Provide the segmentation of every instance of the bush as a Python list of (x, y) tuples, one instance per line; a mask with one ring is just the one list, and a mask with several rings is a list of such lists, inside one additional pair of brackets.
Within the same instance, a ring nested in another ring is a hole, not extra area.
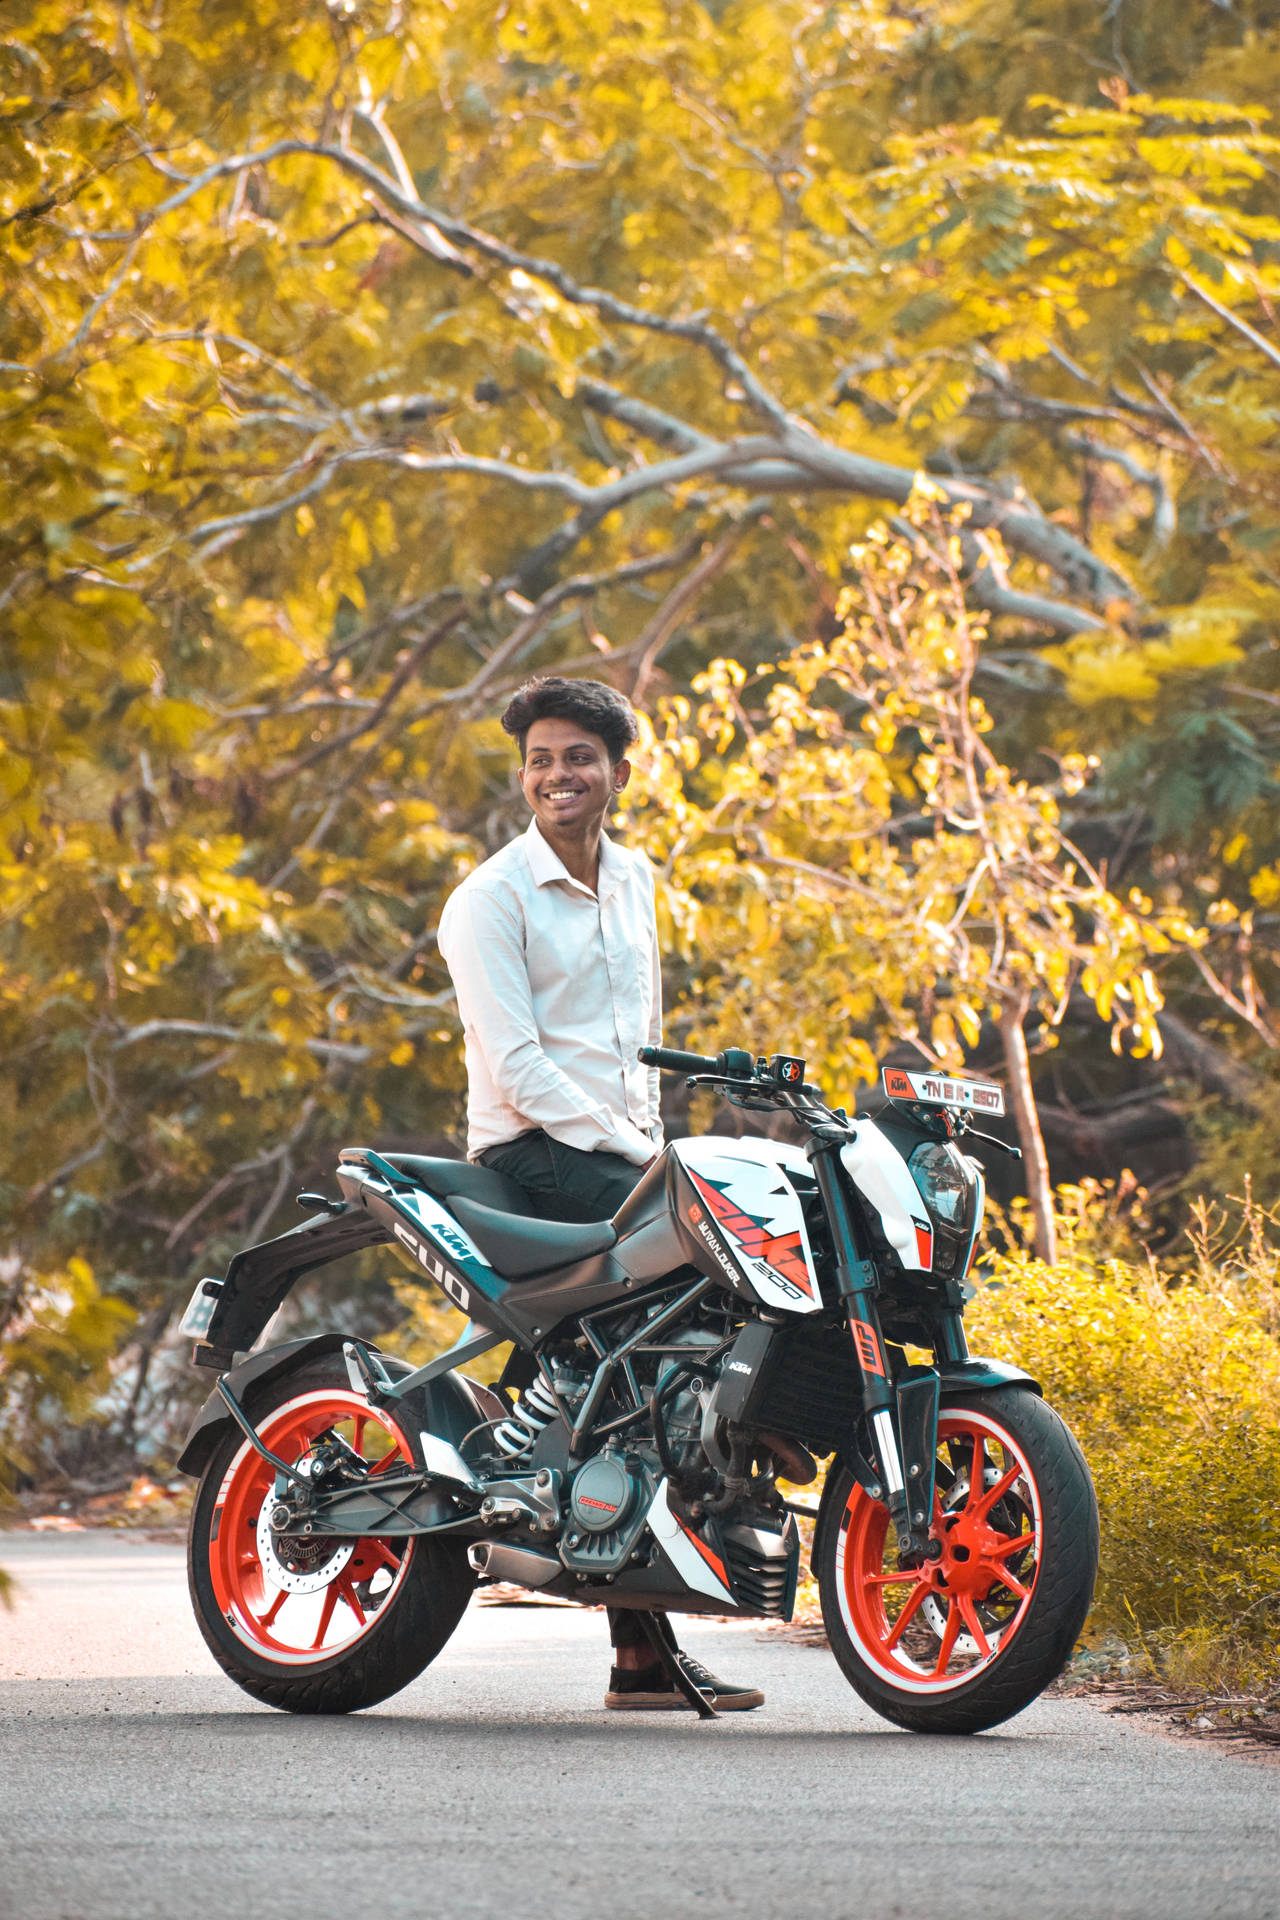
[(1073, 1428), (1088, 1458), (1097, 1488), (1102, 1522), (1102, 1557), (1093, 1626), (1118, 1634), (1176, 1679), (1256, 1684), (1280, 1673), (1280, 1518), (1274, 1496), (1280, 1477), (1280, 1222), (1244, 1197), (1233, 1238), (1224, 1238), (1226, 1215), (1197, 1209), (1184, 1264), (1175, 1270), (1101, 1249), (1091, 1225), (1099, 1216), (1078, 1191), (1061, 1224), (1059, 1260), (1052, 1268), (1011, 1244), (990, 1260), (968, 1318), (973, 1348), (1015, 1361), (1041, 1380), (1046, 1396)]
[(133, 1309), (121, 1299), (102, 1293), (89, 1265), (75, 1256), (54, 1273), (24, 1272), (16, 1259), (4, 1263), (0, 1283), (9, 1280), (7, 1293), (0, 1294), (0, 1499), (6, 1495), (20, 1476), (42, 1477), (59, 1468), (59, 1451), (71, 1431), (91, 1414), (99, 1395), (109, 1383), (111, 1362), (121, 1337), (134, 1320)]

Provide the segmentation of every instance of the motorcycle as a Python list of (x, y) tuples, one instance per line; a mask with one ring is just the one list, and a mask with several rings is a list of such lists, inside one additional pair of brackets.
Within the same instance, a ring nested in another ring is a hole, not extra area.
[[(586, 1604), (633, 1609), (672, 1681), (704, 1719), (716, 1711), (652, 1616), (670, 1611), (786, 1621), (792, 1615), (801, 1561), (800, 1516), (815, 1521), (811, 1560), (830, 1646), (847, 1681), (886, 1720), (925, 1733), (979, 1732), (1024, 1709), (1064, 1667), (1088, 1612), (1098, 1560), (1098, 1514), (1089, 1470), (1074, 1439), (1025, 1372), (968, 1353), (962, 1316), (985, 1203), (981, 1165), (963, 1148), (978, 1116), (1003, 1112), (1002, 1089), (976, 1079), (884, 1069), (885, 1105), (871, 1118), (828, 1108), (796, 1056), (643, 1049), (641, 1059), (750, 1111), (790, 1115), (805, 1143), (704, 1135), (668, 1144), (612, 1220), (576, 1225), (529, 1218), (523, 1190), (483, 1165), (351, 1147), (338, 1158), (339, 1198), (303, 1193), (306, 1223), (234, 1256), (223, 1279), (201, 1280), (182, 1323), (198, 1364), (220, 1373), (178, 1464), (199, 1481), (188, 1542), (190, 1589), (201, 1632), (225, 1672), (255, 1698), (292, 1712), (346, 1712), (375, 1704), (416, 1678), (448, 1642), (478, 1582), (504, 1582)], [(470, 1319), (456, 1348), (418, 1368), (335, 1332), (250, 1351), (295, 1282), (318, 1267), (379, 1242), (395, 1246)], [(497, 1387), (482, 1386), (461, 1369), (503, 1342), (511, 1348)], [(795, 1497), (817, 1474), (828, 1463), (817, 1508)]]

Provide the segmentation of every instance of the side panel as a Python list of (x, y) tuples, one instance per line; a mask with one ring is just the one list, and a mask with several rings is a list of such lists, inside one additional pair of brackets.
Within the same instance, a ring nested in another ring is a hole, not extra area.
[(664, 1478), (657, 1489), (646, 1516), (646, 1523), (679, 1576), (693, 1592), (704, 1594), (731, 1610), (737, 1610), (727, 1570), (719, 1557), (672, 1513), (668, 1499), (668, 1481)]
[(446, 1293), (451, 1302), (482, 1326), (511, 1340), (520, 1337), (502, 1305), (512, 1286), (495, 1273), (487, 1259), (441, 1202), (421, 1189), (394, 1187), (375, 1172), (347, 1163), (339, 1168), (339, 1180), (345, 1192), (385, 1225), (387, 1236)]
[(929, 1272), (933, 1263), (933, 1230), (918, 1189), (900, 1153), (871, 1120), (858, 1120), (856, 1138), (840, 1149), (840, 1160), (858, 1190), (879, 1217), (885, 1237), (898, 1255), (905, 1270)]
[(669, 1149), (685, 1173), (678, 1200), (681, 1226), (702, 1270), (721, 1273), (736, 1289), (766, 1306), (797, 1314), (819, 1312), (822, 1303), (801, 1202), (792, 1174), (812, 1177), (805, 1155), (794, 1145), (768, 1140), (706, 1136), (675, 1141)]

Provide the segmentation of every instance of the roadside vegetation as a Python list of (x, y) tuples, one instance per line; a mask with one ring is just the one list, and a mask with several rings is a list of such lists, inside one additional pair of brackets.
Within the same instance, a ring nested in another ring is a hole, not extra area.
[(1160, 1262), (1146, 1255), (1098, 1192), (1078, 1188), (1060, 1193), (1058, 1261), (1051, 1268), (1016, 1240), (989, 1259), (968, 1317), (973, 1348), (1015, 1361), (1034, 1375), (1081, 1441), (1098, 1489), (1103, 1549), (1090, 1637), (1126, 1651), (1131, 1669), (1161, 1676), (1173, 1685), (1266, 1696), (1280, 1687), (1280, 1514), (1273, 1493), (1280, 1480), (1280, 1218), (1246, 1195), (1231, 1209), (1197, 1205), (1183, 1247)]

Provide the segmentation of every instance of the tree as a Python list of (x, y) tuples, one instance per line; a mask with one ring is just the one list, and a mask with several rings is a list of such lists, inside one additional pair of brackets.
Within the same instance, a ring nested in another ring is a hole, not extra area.
[(985, 627), (966, 606), (961, 576), (965, 539), (942, 518), (933, 487), (912, 496), (900, 533), (878, 525), (850, 556), (853, 580), (840, 599), (841, 630), (749, 675), (737, 661), (717, 661), (695, 685), (704, 698), (694, 713), (683, 699), (665, 705), (631, 806), (632, 820), (674, 891), (673, 917), (700, 972), (701, 1038), (734, 1042), (772, 1020), (779, 1045), (800, 1033), (838, 1084), (874, 1078), (874, 1055), (853, 1034), (910, 1042), (937, 1067), (961, 1070), (988, 1016), (996, 1025), (1027, 1175), (1038, 1253), (1055, 1259), (1053, 1194), (1028, 1061), (1026, 1021), (1035, 1018), (1041, 1048), (1051, 1044), (1074, 991), (1083, 993), (1111, 1028), (1113, 1047), (1159, 1054), (1161, 998), (1151, 961), (1200, 938), (1180, 915), (1154, 912), (1150, 900), (1117, 898), (1061, 828), (1061, 803), (1078, 793), (1092, 770), (1081, 758), (1064, 758), (1052, 784), (1030, 785), (1001, 763), (990, 747), (991, 718), (972, 687)]
[(407, 13), (390, 0), (148, 0), (146, 7), (40, 0), (9, 32), (3, 143), (3, 477), (0, 1072), (12, 1114), (2, 1169), (27, 1274), (81, 1259), (137, 1308), (144, 1361), (192, 1278), (278, 1219), (292, 1185), (353, 1134), (414, 1139), (456, 1126), (461, 1071), (447, 982), (430, 938), (442, 894), (516, 819), (492, 706), (530, 664), (594, 670), (649, 695), (685, 685), (726, 647), (749, 668), (827, 629), (852, 541), (925, 470), (969, 511), (961, 557), (966, 599), (992, 621), (974, 670), (1000, 721), (1002, 763), (1104, 749), (1104, 777), (1072, 800), (1091, 859), (1199, 919), (1220, 895), (1233, 918), (1173, 976), (1193, 1018), (1203, 963), (1234, 996), (1254, 1046), (1270, 1045), (1270, 909), (1280, 892), (1271, 786), (1275, 585), (1271, 306), (1277, 282), (1270, 121), (1253, 102), (1277, 67), (1271, 0), (1227, 11), (1133, 0), (1105, 20), (1072, 0), (818, 11), (796, 0), (488, 8), (476, 0)]

